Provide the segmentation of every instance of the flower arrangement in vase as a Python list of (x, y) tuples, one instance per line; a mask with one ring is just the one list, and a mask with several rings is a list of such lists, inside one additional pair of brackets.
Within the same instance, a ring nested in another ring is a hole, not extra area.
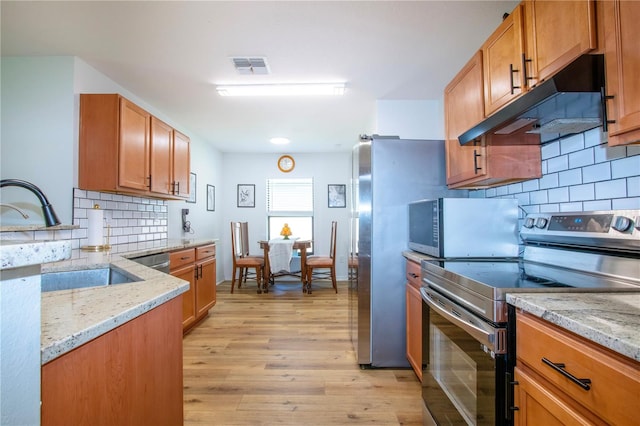
[(292, 234), (291, 230), (288, 225), (289, 224), (285, 223), (280, 233), (280, 235), (284, 237), (283, 239), (287, 241)]

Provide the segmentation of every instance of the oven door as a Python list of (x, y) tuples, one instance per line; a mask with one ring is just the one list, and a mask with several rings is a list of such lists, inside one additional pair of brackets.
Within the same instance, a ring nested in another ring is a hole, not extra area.
[(440, 425), (508, 425), (506, 418), (505, 384), (506, 363), (505, 354), (495, 352), (497, 340), (502, 340), (507, 330), (494, 327), (428, 288), (421, 288), (424, 309), (423, 340), (427, 339), (424, 363), (428, 367), (423, 374), (422, 391), (423, 400), (432, 418)]

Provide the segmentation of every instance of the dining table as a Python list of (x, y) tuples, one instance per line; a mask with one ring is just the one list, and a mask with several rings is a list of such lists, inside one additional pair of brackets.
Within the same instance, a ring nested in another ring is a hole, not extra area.
[[(271, 267), (269, 259), (269, 253), (271, 245), (269, 240), (260, 240), (258, 243), (264, 252), (265, 266), (265, 276), (263, 280), (263, 291), (268, 293), (268, 287), (274, 283), (274, 277), (285, 275), (297, 276), (298, 272), (284, 271), (271, 271)], [(306, 267), (307, 250), (312, 244), (312, 240), (293, 239), (292, 250), (300, 250), (300, 269), (299, 273), (303, 292), (307, 292), (308, 283), (307, 279), (305, 265)], [(271, 240), (272, 244), (284, 239), (275, 239), (279, 241)]]

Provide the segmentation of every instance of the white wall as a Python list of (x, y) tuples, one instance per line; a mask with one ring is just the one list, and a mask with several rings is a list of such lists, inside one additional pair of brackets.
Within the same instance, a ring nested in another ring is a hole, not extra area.
[[(349, 245), (349, 218), (350, 204), (345, 208), (328, 208), (328, 184), (345, 184), (349, 188), (351, 172), (351, 152), (326, 154), (291, 154), (295, 160), (295, 169), (289, 173), (281, 173), (277, 167), (277, 160), (281, 154), (240, 154), (224, 153), (223, 158), (223, 166), (224, 184), (221, 188), (220, 204), (223, 210), (224, 221), (223, 228), (223, 239), (218, 251), (218, 267), (223, 267), (225, 280), (231, 279), (232, 269), (230, 238), (230, 221), (247, 221), (249, 225), (249, 237), (252, 255), (262, 253), (257, 242), (267, 238), (266, 194), (266, 182), (268, 178), (283, 178), (290, 177), (305, 178), (312, 177), (314, 184), (314, 247), (316, 254), (328, 255), (330, 242), (330, 225), (333, 220), (338, 220), (336, 272), (338, 279), (347, 279), (347, 260)], [(237, 208), (237, 184), (255, 184), (256, 208)], [(348, 188), (347, 200), (349, 204), (350, 194)]]
[[(39, 187), (45, 194), (63, 223), (70, 224), (72, 215), (72, 188), (76, 171), (74, 160), (74, 148), (77, 144), (76, 132), (74, 124), (73, 57), (61, 57), (34, 58), (28, 57), (2, 57), (1, 68), (1, 114), (0, 175), (2, 179), (11, 178), (29, 181)], [(3, 224), (44, 224), (41, 207), (36, 197), (22, 188), (6, 187), (0, 191), (0, 200), (4, 203), (11, 203), (26, 211), (31, 217), (26, 221), (16, 211), (0, 208), (0, 219)]]
[[(192, 204), (181, 201), (169, 202), (169, 238), (217, 238), (220, 234), (221, 212), (206, 212), (205, 183), (219, 187), (222, 181), (220, 153), (203, 140), (154, 107), (78, 58), (69, 57), (2, 57), (1, 101), (2, 105), (1, 177), (22, 179), (32, 182), (42, 189), (55, 209), (63, 224), (72, 224), (72, 211), (73, 187), (77, 186), (78, 155), (79, 93), (119, 93), (190, 137), (192, 156), (191, 169), (197, 176), (197, 204)], [(27, 210), (31, 217), (27, 222), (15, 211), (4, 208), (0, 210), (0, 219), (3, 225), (44, 224), (38, 201), (22, 189), (7, 187), (0, 192), (3, 202), (11, 203)], [(186, 235), (181, 230), (181, 208), (190, 208), (190, 219), (194, 225), (195, 233)]]
[(376, 101), (377, 114), (376, 133), (385, 136), (398, 136), (402, 139), (444, 140), (444, 112), (442, 99), (439, 100), (380, 100)]

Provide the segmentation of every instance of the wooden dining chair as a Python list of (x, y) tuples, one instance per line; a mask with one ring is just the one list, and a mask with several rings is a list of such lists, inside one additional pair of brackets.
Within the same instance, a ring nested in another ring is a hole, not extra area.
[[(264, 261), (264, 254), (254, 255), (250, 254), (250, 252), (248, 222), (240, 222), (240, 230), (242, 250), (242, 257), (246, 258), (253, 257), (262, 259)], [(256, 275), (249, 267), (241, 268), (240, 275), (239, 288), (242, 283), (246, 283), (247, 279), (256, 279)], [(263, 277), (267, 277), (269, 275), (263, 274)]]
[(248, 249), (243, 248), (243, 227), (241, 222), (231, 222), (232, 252), (233, 266), (231, 292), (233, 294), (237, 274), (239, 274), (239, 282), (238, 287), (240, 288), (242, 284), (243, 274), (243, 269), (255, 269), (255, 275), (258, 289), (257, 290), (258, 294), (262, 293), (262, 280), (265, 262), (263, 256), (246, 256)]
[[(305, 270), (307, 275), (307, 283), (306, 292), (310, 295), (312, 292), (312, 282), (313, 278), (331, 278), (332, 284), (337, 294), (336, 269), (335, 270), (336, 255), (336, 247), (337, 225), (337, 221), (332, 221), (331, 228), (331, 234), (329, 256), (309, 256), (306, 260)], [(317, 270), (321, 268), (321, 272)]]

